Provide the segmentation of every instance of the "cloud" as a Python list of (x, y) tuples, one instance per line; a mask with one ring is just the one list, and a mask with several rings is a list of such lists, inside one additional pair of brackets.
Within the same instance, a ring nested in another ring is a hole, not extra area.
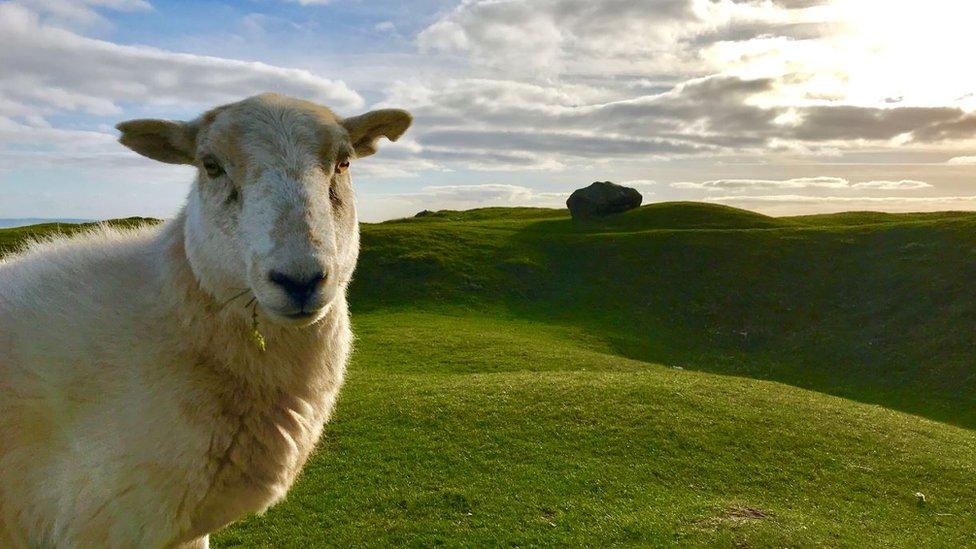
[[(420, 32), (416, 41), (421, 52), (453, 56), (476, 67), (481, 74), (496, 74), (512, 79), (456, 79), (430, 86), (418, 81), (411, 92), (395, 91), (390, 95), (412, 100), (431, 135), (421, 142), (443, 147), (444, 137), (458, 137), (457, 146), (488, 152), (521, 150), (563, 163), (604, 155), (609, 159), (646, 154), (654, 158), (746, 154), (809, 156), (838, 155), (867, 146), (894, 151), (908, 142), (931, 142), (971, 138), (976, 132), (976, 117), (954, 103), (933, 104), (893, 87), (878, 91), (864, 75), (883, 63), (897, 62), (898, 45), (874, 34), (886, 30), (867, 8), (830, 1), (719, 1), (669, 0), (588, 2), (583, 0), (467, 0)], [(919, 8), (897, 8), (907, 19), (883, 24), (899, 27)], [(546, 133), (566, 133), (564, 145), (554, 147)], [(852, 21), (865, 26), (864, 33), (852, 32)], [(867, 2), (875, 12), (882, 4), (873, 0)], [(584, 146), (579, 140), (580, 134), (590, 138)], [(893, 106), (891, 97), (903, 98)]]
[[(248, 46), (247, 55), (265, 59), (300, 59), (317, 72), (96, 40), (93, 33), (109, 24), (108, 11), (153, 9), (145, 0), (24, 0), (0, 4), (0, 43), (17, 45), (0, 49), (0, 163), (25, 173), (65, 171), (171, 182), (177, 175), (120, 150), (107, 122), (130, 116), (182, 116), (268, 88), (326, 103), (344, 113), (366, 107), (364, 99), (345, 82), (320, 76), (339, 75), (358, 86), (374, 106), (408, 107), (416, 117), (407, 139), (384, 147), (379, 158), (356, 164), (357, 181), (411, 178), (415, 181), (386, 182), (413, 189), (456, 173), (458, 183), (480, 180), (469, 172), (490, 172), (493, 184), (427, 186), (415, 193), (363, 194), (397, 210), (501, 204), (560, 205), (566, 194), (531, 189), (539, 182), (579, 185), (594, 179), (658, 178), (673, 185), (631, 179), (630, 186), (670, 196), (769, 197), (828, 194), (846, 198), (930, 189), (928, 172), (884, 168), (819, 170), (847, 177), (791, 177), (812, 172), (792, 166), (821, 162), (933, 161), (968, 153), (976, 125), (976, 95), (944, 98), (976, 81), (967, 71), (946, 71), (927, 53), (934, 39), (944, 44), (970, 34), (961, 16), (940, 39), (907, 16), (927, 8), (877, 0), (850, 1), (842, 0), (463, 0), (439, 14), (408, 17), (384, 4), (370, 8), (370, 17), (342, 24), (351, 37), (399, 45), (421, 19), (426, 26), (415, 35), (415, 50), (354, 55), (291, 51), (297, 23), (265, 13), (245, 15), (233, 29)], [(906, 202), (841, 202), (819, 197), (801, 207), (902, 207)], [(200, 51), (231, 33), (189, 38), (187, 45)], [(752, 203), (759, 208), (793, 207), (771, 199)], [(958, 169), (934, 179), (957, 185)], [(967, 166), (973, 157), (957, 156), (946, 163)], [(766, 165), (764, 171), (742, 171), (742, 164)], [(290, 0), (305, 5), (331, 3), (326, 0)], [(876, 18), (879, 7), (900, 17)], [(889, 26), (898, 33), (878, 37)], [(932, 0), (947, 7), (951, 0)]]
[[(587, 85), (547, 85), (488, 79), (451, 79), (435, 87), (421, 82), (399, 82), (382, 105), (409, 107), (415, 117), (416, 140), (423, 146), (423, 156), (478, 169), (489, 165), (501, 168), (523, 169), (530, 165), (538, 167), (566, 166), (599, 159), (671, 157), (722, 152), (724, 147), (760, 145), (762, 138), (745, 135), (732, 124), (760, 126), (776, 115), (740, 105), (752, 90), (762, 89), (763, 84), (732, 79), (715, 82), (710, 79), (686, 83), (669, 92), (632, 99), (614, 100), (614, 93)], [(711, 132), (707, 136), (690, 125), (729, 125), (729, 134)]]
[(62, 150), (96, 150), (108, 145), (115, 145), (116, 139), (114, 135), (104, 132), (88, 130), (77, 130), (50, 127), (43, 119), (35, 120), (34, 124), (18, 122), (8, 117), (0, 117), (0, 151), (10, 149), (21, 151), (30, 151), (29, 147), (45, 148), (56, 147)]
[(571, 191), (547, 192), (520, 185), (500, 183), (460, 185), (442, 185), (426, 186), (416, 192), (389, 194), (372, 194), (361, 205), (360, 218), (366, 221), (375, 221), (412, 215), (421, 210), (431, 210), (450, 209), (459, 210), (482, 207), (497, 206), (510, 206), (565, 207), (565, 202)]
[(92, 217), (138, 214), (171, 215), (182, 201), (192, 177), (192, 168), (151, 162), (120, 147), (109, 122), (129, 115), (133, 106), (163, 114), (169, 111), (192, 115), (210, 106), (269, 89), (314, 99), (342, 109), (359, 109), (365, 101), (344, 83), (321, 78), (305, 71), (221, 58), (175, 53), (155, 48), (117, 44), (85, 37), (68, 28), (82, 28), (105, 23), (96, 9), (150, 9), (144, 2), (124, 0), (92, 0), (81, 2), (56, 2), (0, 3), (0, 43), (17, 45), (0, 48), (0, 162), (0, 184), (4, 192), (3, 214), (82, 215)]
[(125, 12), (146, 11), (153, 9), (147, 0), (17, 0), (17, 4), (25, 7), (36, 13), (47, 22), (65, 26), (77, 27), (108, 26), (108, 21), (96, 10), (105, 9)]
[(971, 209), (976, 207), (976, 195), (922, 197), (890, 196), (885, 197), (839, 196), (778, 195), (760, 195), (756, 196), (730, 196), (708, 197), (707, 201), (734, 203), (758, 204), (765, 203), (788, 204), (839, 204), (848, 207), (852, 204), (869, 204), (887, 206), (902, 206), (909, 207), (934, 206), (943, 207), (956, 205)]
[(626, 180), (619, 183), (620, 185), (635, 188), (639, 190), (644, 194), (654, 194), (653, 191), (647, 189), (659, 187), (660, 185), (657, 181), (644, 179), (638, 179), (636, 180)]
[(483, 184), (479, 185), (458, 185), (426, 186), (419, 193), (402, 194), (398, 197), (416, 200), (424, 204), (463, 204), (468, 206), (492, 204), (497, 205), (526, 205), (553, 204), (566, 199), (569, 194), (561, 192), (543, 192), (524, 186), (508, 184)]
[[(759, 106), (753, 99), (776, 88), (773, 79), (746, 79), (730, 76), (715, 75), (687, 80), (662, 92), (619, 98), (623, 91), (588, 84), (534, 83), (487, 79), (450, 79), (435, 86), (417, 81), (395, 83), (383, 105), (408, 107), (416, 117), (416, 138), (428, 155), (437, 151), (448, 161), (448, 151), (471, 162), (465, 166), (496, 164), (501, 155), (513, 155), (515, 170), (527, 154), (536, 156), (538, 165), (555, 162), (566, 167), (593, 159), (650, 159), (741, 154), (824, 156), (839, 156), (872, 142), (878, 149), (901, 147), (894, 141), (908, 134), (964, 115), (956, 107), (861, 107), (824, 105), (800, 107)], [(478, 162), (479, 154), (494, 161)]]
[(931, 188), (933, 186), (925, 182), (914, 180), (887, 181), (883, 180), (858, 182), (852, 183), (847, 179), (838, 177), (808, 177), (782, 180), (744, 179), (726, 179), (701, 182), (680, 182), (672, 183), (671, 187), (681, 189), (691, 189), (711, 191), (749, 191), (767, 189), (844, 189), (867, 190), (914, 190)]
[(963, 111), (955, 107), (907, 107), (883, 108), (848, 106), (822, 106), (799, 109), (801, 121), (791, 134), (795, 138), (808, 141), (864, 139), (869, 140), (889, 140), (900, 135), (914, 132), (915, 138), (931, 140), (945, 138), (935, 136), (949, 130), (937, 130), (955, 123), (963, 115)]
[(976, 114), (968, 114), (964, 115), (957, 111), (956, 116), (951, 117), (938, 121), (916, 130), (912, 134), (913, 139), (920, 142), (934, 142), (959, 139), (971, 139), (976, 137)]
[(811, 189), (815, 188), (842, 189), (850, 188), (850, 184), (846, 179), (835, 177), (816, 177), (814, 178), (797, 178), (785, 180), (737, 179), (727, 179), (708, 181), (698, 183), (692, 182), (680, 182), (672, 183), (671, 187), (681, 189), (696, 189), (712, 191), (725, 190), (723, 191), (738, 190), (773, 189)]
[(527, 75), (665, 73), (679, 71), (686, 75), (702, 72), (706, 67), (699, 54), (703, 44), (732, 39), (743, 40), (757, 36), (778, 35), (794, 36), (790, 6), (754, 2), (707, 2), (692, 0), (605, 0), (598, 2), (583, 0), (467, 0), (419, 33), (417, 41), (420, 51), (461, 56), (476, 64)]
[(588, 132), (552, 131), (537, 130), (532, 132), (496, 130), (437, 130), (424, 133), (418, 140), (424, 145), (437, 146), (452, 146), (464, 149), (478, 149), (487, 150), (502, 146), (509, 149), (570, 155), (576, 157), (614, 157), (640, 155), (645, 157), (660, 154), (674, 155), (695, 153), (709, 148), (706, 146), (666, 139), (650, 139)]
[(877, 181), (868, 181), (851, 184), (851, 188), (856, 189), (887, 190), (915, 190), (931, 188), (934, 187), (930, 184), (922, 181), (912, 180), (906, 180), (890, 181), (881, 180)]
[(32, 112), (82, 111), (98, 115), (113, 115), (121, 112), (123, 103), (207, 107), (264, 91), (277, 91), (329, 104), (341, 110), (360, 108), (365, 101), (343, 82), (321, 78), (307, 71), (277, 67), (266, 64), (171, 52), (154, 48), (123, 45), (84, 37), (67, 30), (43, 24), (36, 14), (17, 4), (0, 4), (0, 43), (18, 45), (0, 49), (0, 64), (5, 68), (0, 75), (0, 95), (5, 99), (1, 107), (7, 112), (17, 111), (21, 114)]
[(976, 165), (976, 156), (957, 156), (959, 157), (954, 157), (948, 160), (945, 164), (952, 165)]

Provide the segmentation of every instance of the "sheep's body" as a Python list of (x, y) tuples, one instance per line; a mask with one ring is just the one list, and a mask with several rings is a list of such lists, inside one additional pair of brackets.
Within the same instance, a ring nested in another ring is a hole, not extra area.
[(344, 287), (321, 320), (301, 330), (262, 323), (270, 347), (264, 353), (249, 340), (250, 310), (243, 307), (246, 297), (225, 307), (201, 290), (185, 253), (185, 216), (161, 226), (129, 232), (102, 229), (86, 235), (35, 245), (27, 252), (0, 265), (0, 546), (123, 547), (207, 546), (207, 534), (249, 512), (260, 512), (283, 497), (311, 452), (332, 409), (343, 375), (351, 340)]
[[(164, 226), (129, 232), (103, 228), (86, 235), (39, 244), (0, 265), (0, 547), (141, 547), (206, 546), (209, 533), (249, 512), (260, 512), (285, 495), (316, 443), (330, 415), (342, 380), (351, 342), (346, 295), (359, 252), (359, 233), (349, 161), (373, 154), (380, 137), (396, 140), (411, 125), (406, 111), (385, 108), (342, 120), (325, 107), (275, 94), (264, 94), (213, 109), (193, 121), (135, 120), (120, 124), (121, 143), (151, 159), (197, 166), (199, 173), (182, 214)], [(266, 351), (252, 339), (255, 318), (267, 343)]]

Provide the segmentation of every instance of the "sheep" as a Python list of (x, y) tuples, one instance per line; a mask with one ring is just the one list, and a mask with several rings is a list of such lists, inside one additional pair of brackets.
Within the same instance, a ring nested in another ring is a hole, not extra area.
[(343, 379), (352, 339), (345, 293), (358, 258), (359, 232), (348, 162), (373, 154), (381, 136), (396, 141), (413, 122), (406, 110), (382, 109), (344, 120), (322, 105), (274, 94), (264, 94), (213, 109), (192, 121), (135, 120), (118, 124), (121, 144), (153, 160), (197, 166), (197, 176), (181, 213), (163, 225), (134, 230), (103, 227), (80, 236), (37, 243), (0, 263), (0, 547), (208, 547), (209, 534), (249, 513), (260, 513), (283, 498), (304, 465), (330, 416)]

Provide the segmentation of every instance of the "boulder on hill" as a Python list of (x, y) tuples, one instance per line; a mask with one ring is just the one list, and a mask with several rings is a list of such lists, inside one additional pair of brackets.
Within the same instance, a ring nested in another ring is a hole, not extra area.
[(590, 219), (624, 212), (639, 207), (642, 202), (642, 195), (635, 189), (618, 185), (608, 181), (603, 182), (594, 182), (590, 186), (575, 190), (568, 199), (566, 203), (573, 219)]

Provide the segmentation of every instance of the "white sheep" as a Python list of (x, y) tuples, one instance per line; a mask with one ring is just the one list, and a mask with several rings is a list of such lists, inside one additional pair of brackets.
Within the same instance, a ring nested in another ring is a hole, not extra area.
[(385, 109), (342, 120), (323, 106), (274, 94), (265, 94), (211, 110), (191, 123), (139, 119), (118, 125), (123, 145), (154, 160), (198, 166), (198, 176), (182, 213), (162, 226), (129, 231), (104, 227), (84, 235), (36, 244), (0, 264), (0, 547), (207, 547), (209, 534), (250, 512), (261, 512), (284, 497), (319, 438), (342, 382), (351, 339), (345, 293), (358, 257), (359, 235), (348, 161), (372, 154), (380, 137), (396, 140), (412, 123), (407, 111)]

